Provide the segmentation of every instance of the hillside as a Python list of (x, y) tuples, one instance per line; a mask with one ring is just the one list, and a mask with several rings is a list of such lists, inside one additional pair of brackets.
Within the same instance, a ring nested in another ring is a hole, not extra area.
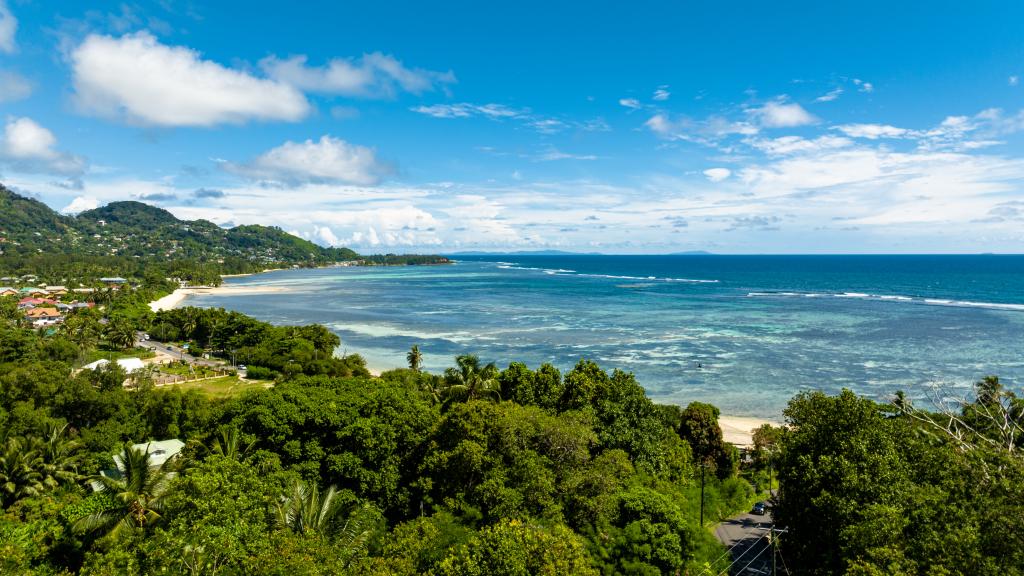
[(31, 256), (37, 254), (58, 254), (82, 256), (127, 257), (135, 259), (185, 259), (209, 262), (222, 262), (226, 259), (238, 259), (261, 265), (295, 264), (313, 265), (358, 259), (358, 254), (346, 248), (325, 248), (287, 233), (279, 228), (253, 225), (224, 229), (206, 220), (182, 221), (166, 210), (135, 201), (115, 202), (102, 207), (84, 212), (75, 217), (61, 215), (39, 201), (21, 196), (0, 185), (0, 249), (5, 256)]

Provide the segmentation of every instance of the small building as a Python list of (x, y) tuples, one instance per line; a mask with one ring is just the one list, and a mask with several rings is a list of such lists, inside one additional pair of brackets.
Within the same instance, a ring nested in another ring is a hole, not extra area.
[[(177, 456), (185, 446), (184, 442), (178, 439), (167, 439), (169, 440), (155, 441), (133, 445), (131, 449), (146, 451), (150, 456), (149, 460), (151, 467), (160, 467)], [(117, 464), (121, 464), (119, 454), (113, 457)]]
[[(159, 468), (172, 461), (179, 455), (185, 446), (185, 443), (178, 439), (161, 440), (132, 445), (131, 449), (137, 451), (143, 451), (149, 454), (149, 463), (151, 469)], [(101, 475), (111, 478), (122, 478), (125, 468), (121, 454), (117, 454), (112, 457), (115, 465), (114, 469), (101, 471)], [(103, 484), (96, 480), (92, 480), (89, 484), (95, 492), (103, 489)], [(169, 471), (169, 476), (174, 476), (177, 472)]]
[(103, 278), (98, 279), (109, 287), (119, 287), (127, 283), (126, 279), (119, 277), (103, 277)]
[(61, 319), (61, 314), (56, 308), (46, 307), (34, 307), (26, 311), (25, 317), (30, 320), (50, 320), (55, 321)]
[(0, 288), (0, 297), (13, 296), (19, 295), (19, 291), (16, 288), (5, 286)]
[(19, 294), (22, 296), (43, 298), (50, 295), (45, 289), (40, 288), (26, 287), (19, 290)]
[(64, 286), (52, 286), (48, 285), (44, 288), (50, 295), (57, 296), (63, 296), (68, 293), (68, 289)]
[[(145, 365), (141, 359), (133, 357), (117, 359), (115, 363), (128, 374), (144, 369)], [(84, 366), (83, 365), (83, 370), (95, 370), (107, 365), (111, 362), (105, 359), (100, 359)]]

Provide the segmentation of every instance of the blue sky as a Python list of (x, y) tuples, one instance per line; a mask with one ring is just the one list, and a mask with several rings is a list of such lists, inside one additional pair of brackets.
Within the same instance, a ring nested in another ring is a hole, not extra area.
[(347, 245), (365, 251), (523, 250), (544, 248), (622, 253), (656, 253), (701, 249), (725, 253), (1021, 252), (1024, 245), (1024, 36), (1024, 6), (1013, 2), (929, 2), (926, 9), (894, 2), (755, 2), (513, 3), (509, 4), (386, 2), (300, 7), (267, 2), (89, 3), (0, 0), (0, 174), (4, 183), (69, 213), (115, 200), (136, 199), (159, 205), (184, 218), (206, 218), (221, 224), (272, 223), (322, 244)]

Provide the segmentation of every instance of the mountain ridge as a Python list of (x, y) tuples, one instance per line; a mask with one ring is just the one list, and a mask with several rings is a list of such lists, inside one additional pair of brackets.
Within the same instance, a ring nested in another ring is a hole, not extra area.
[(11, 256), (27, 256), (41, 254), (130, 257), (140, 259), (192, 259), (221, 262), (227, 258), (236, 258), (264, 264), (281, 264), (319, 265), (361, 258), (359, 254), (348, 248), (326, 248), (288, 233), (275, 226), (243, 225), (225, 229), (207, 220), (181, 220), (162, 208), (136, 201), (119, 201), (72, 216), (62, 215), (40, 201), (21, 195), (0, 184), (0, 253)]

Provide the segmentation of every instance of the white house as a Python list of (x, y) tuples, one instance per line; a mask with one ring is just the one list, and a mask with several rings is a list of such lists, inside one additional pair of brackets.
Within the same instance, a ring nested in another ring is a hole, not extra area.
[[(131, 374), (146, 367), (140, 358), (130, 357), (127, 358), (122, 358), (117, 360), (117, 365), (121, 367), (127, 374)], [(83, 369), (95, 370), (110, 363), (109, 360), (104, 359), (100, 359), (84, 366)]]

